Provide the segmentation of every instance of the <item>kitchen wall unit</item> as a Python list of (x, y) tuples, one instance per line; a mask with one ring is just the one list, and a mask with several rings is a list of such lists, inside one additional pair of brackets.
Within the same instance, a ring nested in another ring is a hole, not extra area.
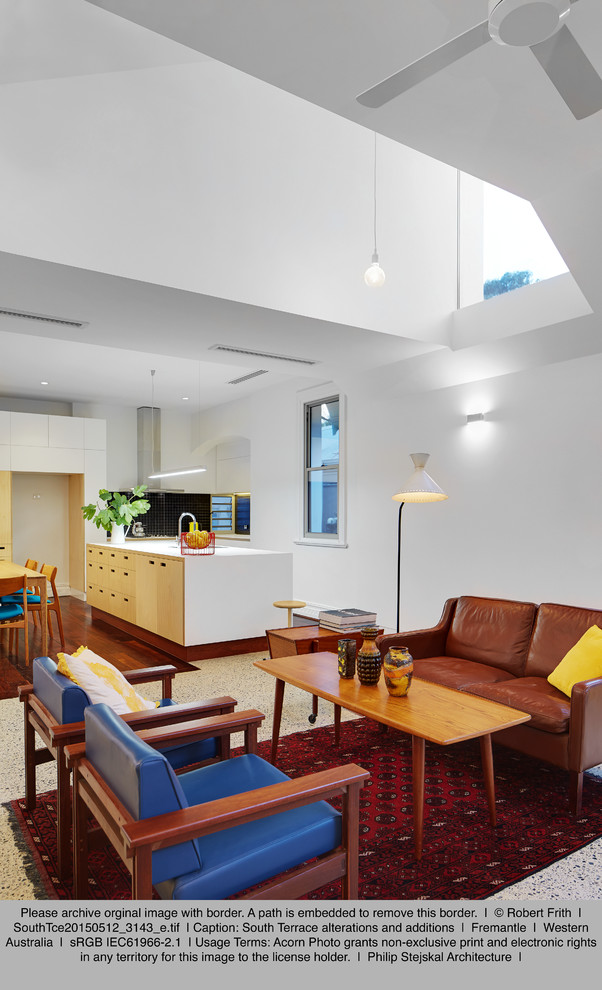
[(152, 540), (131, 540), (121, 547), (97, 542), (86, 546), (86, 593), (93, 617), (110, 623), (180, 659), (191, 661), (213, 656), (231, 655), (265, 648), (265, 629), (281, 624), (281, 616), (273, 606), (272, 601), (292, 596), (292, 554), (233, 547), (218, 547), (212, 555), (181, 555), (179, 549), (169, 542)]
[[(101, 419), (0, 410), (0, 556), (19, 559), (34, 555), (40, 561), (56, 557), (56, 549), (44, 544), (44, 533), (56, 531), (57, 522), (56, 513), (50, 510), (32, 547), (26, 526), (12, 527), (14, 491), (23, 489), (23, 476), (44, 475), (68, 475), (68, 519), (63, 536), (64, 563), (58, 576), (59, 590), (84, 597), (85, 589), (84, 549), (86, 536), (89, 540), (98, 532), (91, 523), (84, 523), (79, 507), (96, 499), (98, 490), (106, 485), (106, 423)], [(16, 484), (16, 476), (21, 476), (21, 489)], [(19, 505), (19, 513), (23, 514), (25, 506)], [(44, 511), (43, 501), (37, 508)]]

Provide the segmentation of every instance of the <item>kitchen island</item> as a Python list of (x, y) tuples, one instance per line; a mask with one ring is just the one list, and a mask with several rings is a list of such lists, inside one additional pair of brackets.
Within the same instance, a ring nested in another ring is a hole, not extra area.
[(93, 619), (105, 621), (174, 657), (189, 661), (265, 649), (265, 630), (274, 624), (273, 600), (292, 595), (292, 554), (234, 546), (216, 547), (214, 554), (182, 554), (172, 540), (136, 539), (116, 546), (103, 542), (86, 544), (86, 593)]

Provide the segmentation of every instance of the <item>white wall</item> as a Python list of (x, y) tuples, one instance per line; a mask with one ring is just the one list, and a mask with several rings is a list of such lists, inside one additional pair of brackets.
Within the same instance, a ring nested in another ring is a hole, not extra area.
[(456, 170), (384, 137), (378, 137), (378, 249), (388, 279), (380, 293), (367, 292), (362, 277), (373, 252), (373, 136), (372, 131), (210, 59), (204, 63), (25, 83), (0, 89), (0, 109), (6, 146), (12, 150), (0, 158), (0, 189), (11, 190), (4, 198), (0, 250), (343, 323), (419, 339), (445, 336), (456, 296)]
[(12, 472), (12, 483), (13, 559), (22, 564), (29, 558), (37, 560), (40, 566), (44, 563), (57, 567), (57, 583), (59, 591), (64, 587), (69, 588), (69, 475), (27, 473), (23, 474)]
[[(412, 396), (380, 389), (377, 376), (357, 381), (347, 392), (348, 432), (348, 549), (296, 546), (299, 485), (296, 396), (287, 389), (267, 390), (250, 399), (214, 409), (204, 416), (205, 429), (216, 434), (245, 424), (251, 440), (252, 546), (294, 551), (294, 597), (319, 603), (375, 609), (381, 622), (392, 627), (395, 622), (396, 534), (398, 506), (390, 498), (411, 473), (410, 452), (430, 451), (429, 471), (449, 495), (448, 501), (429, 505), (406, 505), (403, 511), (402, 627), (415, 628), (436, 622), (446, 597), (467, 593), (541, 601), (554, 601), (599, 607), (602, 600), (602, 569), (599, 562), (602, 533), (599, 493), (602, 483), (602, 463), (598, 457), (602, 439), (602, 356), (595, 356), (461, 386)], [(486, 411), (489, 419), (479, 427), (465, 425), (467, 412)]]

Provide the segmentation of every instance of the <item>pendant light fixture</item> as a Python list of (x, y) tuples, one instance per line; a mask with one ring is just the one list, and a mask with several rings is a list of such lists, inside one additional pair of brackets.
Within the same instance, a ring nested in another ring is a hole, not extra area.
[(377, 248), (377, 198), (376, 194), (377, 162), (376, 145), (377, 135), (374, 131), (374, 162), (373, 185), (374, 225), (374, 249), (371, 263), (364, 273), (364, 280), (367, 286), (377, 288), (382, 286), (385, 281), (385, 274), (383, 270), (380, 266)]

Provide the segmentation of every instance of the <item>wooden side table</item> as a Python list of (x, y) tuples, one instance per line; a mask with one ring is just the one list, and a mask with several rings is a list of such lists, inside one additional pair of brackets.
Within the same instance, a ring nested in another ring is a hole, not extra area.
[[(302, 626), (265, 630), (271, 659), (298, 656), (318, 652), (332, 652), (337, 654), (338, 640), (342, 638), (355, 638), (359, 650), (363, 640), (362, 633), (357, 631), (338, 633), (315, 624)], [(318, 711), (318, 696), (312, 695), (312, 713), (308, 718), (311, 724), (315, 723)], [(335, 705), (335, 727), (340, 718), (340, 708), (337, 713)], [(294, 603), (293, 607), (300, 607), (299, 603)], [(383, 633), (383, 629), (379, 629), (379, 636)]]

